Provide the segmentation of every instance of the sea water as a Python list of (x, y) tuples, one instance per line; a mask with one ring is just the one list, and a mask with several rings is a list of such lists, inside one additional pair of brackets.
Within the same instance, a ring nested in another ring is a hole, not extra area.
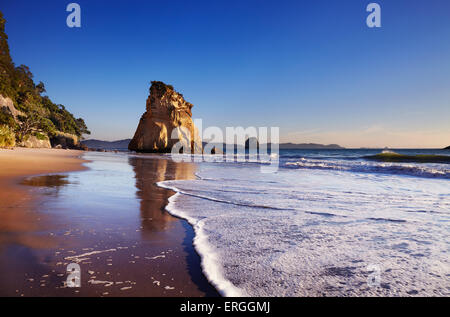
[[(280, 166), (276, 173), (262, 173), (257, 163), (198, 163), (197, 180), (159, 182), (160, 187), (171, 188), (178, 193), (169, 199), (167, 210), (174, 215), (187, 219), (194, 227), (196, 234), (194, 244), (202, 259), (203, 272), (223, 295), (234, 296), (448, 296), (450, 292), (449, 232), (450, 208), (450, 166), (443, 155), (448, 157), (449, 151), (405, 150), (396, 152), (408, 156), (406, 160), (392, 161), (389, 155), (376, 156), (381, 150), (292, 150), (280, 152)], [(439, 161), (429, 157), (423, 163), (423, 154), (440, 155)]]

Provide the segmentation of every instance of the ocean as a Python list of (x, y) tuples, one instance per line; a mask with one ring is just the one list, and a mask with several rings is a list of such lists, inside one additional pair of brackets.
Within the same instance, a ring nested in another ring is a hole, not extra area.
[(195, 180), (164, 181), (157, 184), (162, 187), (174, 190), (177, 194), (171, 197), (166, 208), (171, 214), (187, 219), (195, 230), (194, 246), (202, 258), (202, 268), (208, 279), (225, 296), (448, 296), (450, 292), (449, 234), (450, 206), (450, 151), (438, 150), (354, 150), (281, 150), (279, 156), (279, 170), (275, 173), (261, 173), (259, 164), (251, 163), (208, 162), (199, 163)]

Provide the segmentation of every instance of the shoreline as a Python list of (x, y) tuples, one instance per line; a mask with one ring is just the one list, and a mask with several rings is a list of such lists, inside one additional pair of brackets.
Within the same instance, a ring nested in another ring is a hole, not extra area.
[[(99, 173), (95, 174), (95, 164), (103, 165), (101, 161), (113, 153), (95, 153), (79, 151), (47, 149), (19, 149), (0, 151), (0, 185), (2, 189), (0, 199), (3, 203), (0, 207), (0, 270), (11, 274), (1, 274), (1, 294), (8, 296), (201, 296), (219, 296), (217, 292), (204, 275), (201, 268), (200, 257), (194, 247), (194, 228), (185, 220), (164, 211), (175, 192), (157, 187), (156, 182), (164, 180), (192, 178), (192, 167), (156, 157), (152, 159), (123, 157), (125, 163), (131, 166), (134, 171), (137, 211), (123, 203), (118, 207), (129, 210), (133, 213), (121, 222), (138, 220), (138, 228), (119, 228), (126, 239), (116, 238), (107, 242), (110, 228), (115, 226), (115, 214), (100, 214), (105, 217), (101, 227), (96, 227), (96, 214), (103, 212), (95, 205), (79, 201), (79, 205), (71, 200), (73, 194), (87, 199), (102, 200), (102, 192), (91, 191), (85, 196), (85, 184), (72, 183), (71, 179), (85, 178), (97, 183)], [(72, 259), (79, 261), (84, 275), (83, 286), (79, 291), (61, 287), (66, 275), (61, 269)], [(68, 197), (58, 200), (57, 195), (48, 197), (46, 191), (53, 189), (49, 181), (58, 181), (51, 177), (65, 177), (60, 188), (64, 188), (66, 182), (75, 187)], [(66, 213), (78, 216), (80, 212), (94, 220), (81, 223), (64, 219)], [(80, 257), (93, 247), (99, 254), (85, 262)], [(134, 280), (133, 284), (116, 288), (110, 282), (114, 274), (118, 275), (116, 284)], [(94, 232), (93, 235), (64, 233), (64, 231)], [(139, 263), (140, 259), (150, 259), (151, 264)], [(93, 158), (88, 160), (80, 157), (84, 154)], [(116, 251), (99, 255), (112, 248)], [(86, 272), (97, 272), (97, 278)], [(133, 214), (140, 215), (141, 220), (134, 218)], [(59, 204), (65, 209), (61, 215)], [(94, 166), (84, 166), (87, 161)], [(111, 266), (114, 260), (119, 266)], [(146, 282), (149, 272), (151, 280)], [(129, 261), (130, 256), (138, 258)], [(112, 262), (99, 263), (104, 260)], [(102, 272), (110, 275), (102, 276)]]
[(201, 259), (201, 266), (203, 273), (210, 283), (222, 297), (243, 297), (247, 296), (244, 291), (238, 288), (225, 278), (224, 273), (220, 266), (219, 262), (214, 255), (213, 251), (214, 247), (207, 241), (207, 236), (204, 232), (203, 226), (192, 217), (189, 216), (181, 210), (178, 209), (174, 206), (176, 201), (184, 192), (173, 186), (169, 186), (165, 184), (165, 181), (161, 181), (155, 185), (175, 193), (168, 199), (168, 203), (165, 208), (171, 215), (184, 221), (193, 229), (194, 235), (193, 244), (197, 253)]

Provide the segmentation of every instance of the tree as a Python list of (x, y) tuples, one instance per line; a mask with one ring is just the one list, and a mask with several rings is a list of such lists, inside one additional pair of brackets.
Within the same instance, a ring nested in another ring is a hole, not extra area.
[(10, 64), (12, 64), (12, 60), (10, 56), (9, 46), (7, 41), (8, 37), (5, 32), (5, 27), (6, 21), (4, 18), (2, 13), (0, 11), (0, 52), (1, 60)]
[(39, 95), (41, 95), (41, 94), (46, 92), (46, 90), (43, 82), (41, 80), (37, 86), (36, 84), (36, 90)]
[(5, 25), (6, 21), (3, 17), (3, 15), (0, 11), (0, 93), (8, 96), (12, 96), (14, 92), (12, 88), (12, 84), (14, 69), (14, 65), (11, 58), (9, 48), (8, 41), (8, 37), (5, 32)]
[(24, 141), (26, 136), (30, 135), (38, 125), (40, 121), (40, 120), (39, 116), (35, 113), (31, 112), (33, 113), (30, 113), (26, 116), (18, 116), (18, 118), (20, 122), (17, 129), (16, 128), (16, 133), (17, 137), (20, 142)]
[(28, 135), (39, 132), (43, 132), (49, 135), (53, 135), (57, 133), (57, 130), (51, 120), (42, 116), (36, 111), (32, 111), (26, 116), (18, 116), (20, 123), (16, 129), (17, 137), (19, 141), (23, 141)]
[(82, 118), (78, 118), (77, 120), (76, 118), (77, 129), (78, 127), (78, 133), (77, 135), (81, 137), (84, 134), (90, 135), (92, 133), (88, 130), (87, 126)]

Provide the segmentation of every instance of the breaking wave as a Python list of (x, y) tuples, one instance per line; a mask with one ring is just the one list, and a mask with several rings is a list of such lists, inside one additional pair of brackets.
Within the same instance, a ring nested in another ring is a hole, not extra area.
[(446, 164), (450, 164), (450, 156), (445, 155), (427, 154), (420, 154), (414, 155), (400, 154), (393, 151), (386, 150), (381, 153), (373, 155), (364, 156), (365, 159), (383, 162), (399, 162), (422, 163), (433, 163)]
[(450, 168), (443, 164), (435, 164), (399, 163), (387, 161), (375, 162), (356, 160), (325, 160), (305, 158), (302, 158), (297, 161), (289, 161), (284, 163), (284, 167), (291, 168), (316, 169), (345, 171), (361, 173), (379, 173), (414, 176), (432, 178), (439, 178), (450, 179)]

